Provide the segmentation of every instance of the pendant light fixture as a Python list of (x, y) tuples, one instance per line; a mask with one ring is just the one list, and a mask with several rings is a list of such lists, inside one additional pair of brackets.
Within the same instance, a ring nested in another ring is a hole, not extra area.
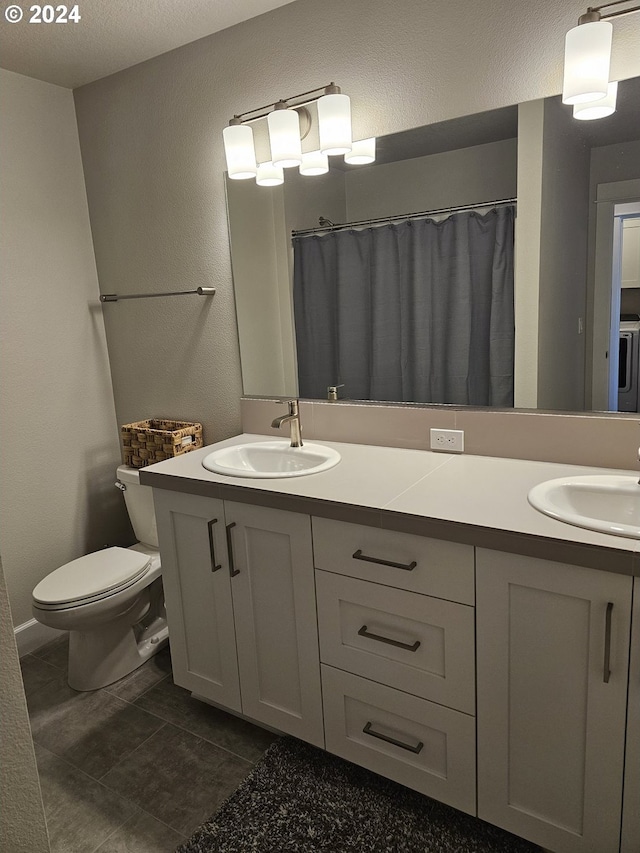
[[(602, 10), (622, 5), (628, 6), (629, 0), (613, 0), (595, 7), (588, 7), (587, 12), (578, 19), (578, 25), (566, 33), (562, 102), (571, 105), (590, 104), (610, 97), (609, 79), (613, 29), (612, 25), (607, 19), (639, 11), (640, 5), (602, 13)], [(610, 110), (604, 108), (601, 116), (573, 112), (576, 118), (596, 118), (611, 114)]]
[(317, 105), (319, 126), (320, 148), (321, 152), (328, 155), (346, 154), (352, 150), (351, 110), (349, 97), (341, 93), (340, 88), (333, 83), (327, 87), (323, 96), (319, 98)]
[[(234, 116), (223, 131), (224, 144), (229, 178), (236, 179), (255, 177), (259, 186), (276, 186), (284, 182), (283, 169), (299, 166), (299, 173), (306, 176), (321, 175), (329, 171), (328, 156), (344, 154), (346, 162), (355, 165), (370, 163), (375, 160), (375, 138), (364, 139), (356, 143), (352, 142), (350, 99), (333, 83)], [(271, 158), (257, 165), (253, 133), (250, 124), (266, 117)], [(315, 119), (307, 108), (310, 103), (317, 103), (317, 129), (321, 149), (302, 153), (302, 142), (308, 135)]]
[(593, 120), (607, 117), (615, 112), (616, 106), (618, 82), (611, 82), (608, 86), (607, 95), (603, 98), (598, 99), (594, 101), (577, 103), (573, 107), (573, 117), (580, 120)]

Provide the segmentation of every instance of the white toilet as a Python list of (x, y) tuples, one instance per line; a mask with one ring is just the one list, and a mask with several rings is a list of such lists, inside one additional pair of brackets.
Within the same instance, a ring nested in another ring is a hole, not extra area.
[(95, 690), (117, 681), (141, 665), (167, 643), (168, 636), (152, 489), (139, 483), (139, 470), (123, 465), (117, 468), (118, 479), (116, 485), (123, 491), (127, 508), (138, 542), (129, 548), (111, 547), (82, 557), (60, 567), (43, 579), (33, 590), (32, 613), (41, 624), (70, 632), (68, 684), (77, 691)]

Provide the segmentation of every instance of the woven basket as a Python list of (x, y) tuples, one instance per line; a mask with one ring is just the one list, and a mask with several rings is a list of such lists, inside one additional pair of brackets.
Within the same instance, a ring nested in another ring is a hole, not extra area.
[(141, 468), (203, 447), (202, 424), (164, 419), (149, 419), (121, 426), (124, 463), (135, 468)]

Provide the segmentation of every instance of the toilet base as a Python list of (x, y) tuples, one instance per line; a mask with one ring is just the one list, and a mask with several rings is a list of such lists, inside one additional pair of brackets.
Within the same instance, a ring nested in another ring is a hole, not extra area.
[(153, 624), (153, 631), (146, 630), (138, 637), (137, 626), (115, 622), (90, 631), (69, 631), (69, 661), (68, 684), (74, 690), (83, 692), (96, 690), (107, 686), (119, 680), (139, 667), (168, 643), (168, 628), (165, 619), (157, 618)]

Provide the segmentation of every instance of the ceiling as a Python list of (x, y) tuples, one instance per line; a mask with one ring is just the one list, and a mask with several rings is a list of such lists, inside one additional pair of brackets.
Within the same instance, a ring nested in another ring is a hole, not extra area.
[(29, 23), (30, 3), (25, 0), (15, 3), (25, 12), (20, 23), (9, 23), (4, 16), (0, 22), (0, 66), (9, 70), (72, 89), (114, 73), (206, 36), (287, 4), (293, 0), (79, 0), (78, 4), (81, 20), (77, 23)]

